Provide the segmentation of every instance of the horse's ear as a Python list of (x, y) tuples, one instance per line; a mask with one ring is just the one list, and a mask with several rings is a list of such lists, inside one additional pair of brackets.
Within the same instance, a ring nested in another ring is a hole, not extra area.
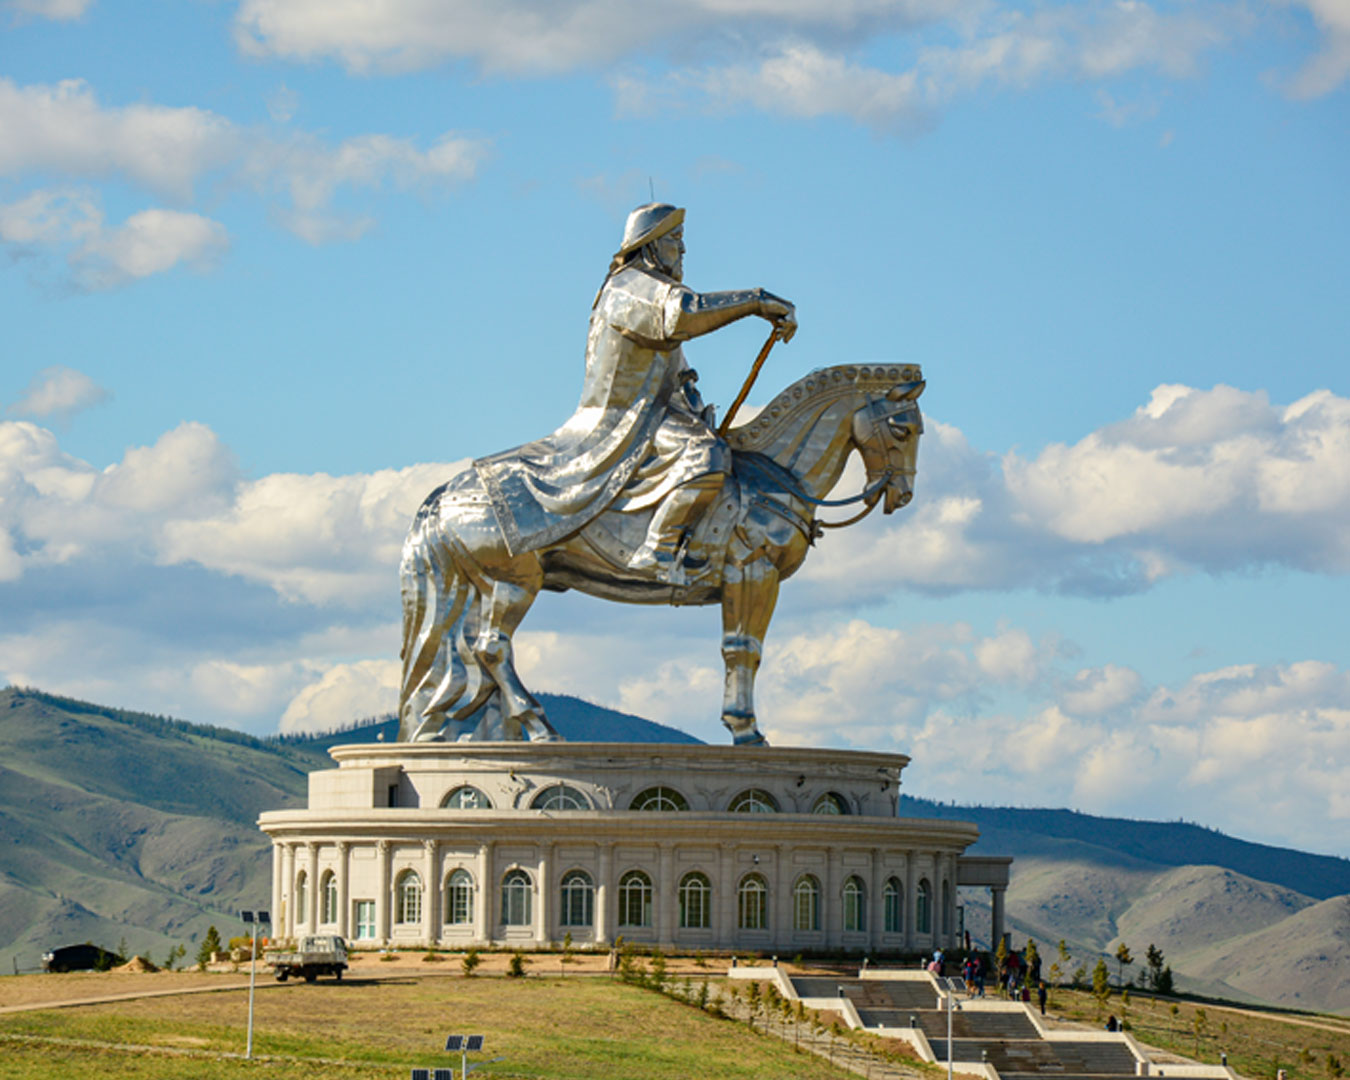
[(912, 401), (917, 399), (922, 393), (926, 386), (926, 381), (918, 379), (918, 381), (902, 383), (892, 388), (887, 395), (888, 400), (896, 402), (905, 400)]

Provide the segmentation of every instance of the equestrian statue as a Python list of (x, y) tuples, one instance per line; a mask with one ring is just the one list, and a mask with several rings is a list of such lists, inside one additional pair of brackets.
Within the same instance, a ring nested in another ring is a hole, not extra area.
[[(797, 328), (794, 305), (761, 289), (699, 294), (683, 284), (683, 209), (655, 202), (634, 209), (591, 311), (582, 397), (572, 417), (552, 435), (479, 460), (431, 493), (418, 510), (405, 544), (400, 569), (403, 607), (400, 741), (558, 739), (540, 704), (526, 689), (514, 668), (512, 637), (541, 589), (574, 590), (625, 603), (722, 604), (725, 678), (722, 718), (737, 744), (765, 744), (754, 711), (754, 681), (780, 582), (797, 570), (823, 527), (854, 522), (880, 503), (888, 514), (910, 502), (922, 419), (917, 400), (925, 386), (918, 366), (907, 364), (842, 365), (817, 370), (787, 387), (748, 423), (730, 424), (775, 340), (789, 341)], [(752, 314), (773, 325), (747, 382), (719, 428), (701, 400), (681, 345)], [(866, 487), (851, 499), (827, 500), (855, 449), (866, 468)], [(818, 522), (818, 508), (858, 502), (865, 509), (846, 523)]]

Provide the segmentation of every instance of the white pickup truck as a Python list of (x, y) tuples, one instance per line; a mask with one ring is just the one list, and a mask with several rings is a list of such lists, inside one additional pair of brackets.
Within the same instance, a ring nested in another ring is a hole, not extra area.
[(292, 951), (275, 951), (264, 954), (264, 962), (270, 964), (278, 981), (285, 981), (292, 976), (301, 976), (308, 982), (312, 982), (320, 975), (333, 975), (339, 982), (347, 965), (347, 952), (344, 940), (337, 935), (314, 935), (301, 938), (298, 943), (298, 948)]

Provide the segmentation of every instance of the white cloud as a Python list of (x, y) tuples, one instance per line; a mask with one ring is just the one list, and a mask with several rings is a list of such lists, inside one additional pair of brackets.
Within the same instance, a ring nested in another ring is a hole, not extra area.
[(1305, 63), (1287, 84), (1287, 92), (1294, 98), (1309, 99), (1323, 96), (1339, 88), (1350, 75), (1350, 0), (1281, 0), (1282, 3), (1305, 8), (1311, 14), (1322, 39), (1319, 51)]
[(36, 375), (20, 399), (8, 408), (8, 414), (43, 418), (53, 417), (64, 418), (108, 400), (109, 393), (86, 374), (64, 366), (55, 366), (43, 370)]
[[(1240, 10), (1215, 4), (1198, 4), (1169, 13), (1139, 0), (1039, 7), (1027, 12), (989, 5), (981, 18), (973, 18), (967, 8), (955, 29), (959, 45), (916, 43), (917, 54), (910, 65), (881, 66), (859, 60), (827, 38), (777, 36), (759, 42), (759, 55), (735, 62), (677, 71), (663, 86), (639, 75), (624, 74), (614, 84), (626, 111), (644, 111), (650, 103), (694, 89), (713, 107), (746, 107), (800, 117), (844, 116), (881, 130), (910, 132), (927, 128), (953, 100), (987, 89), (1022, 89), (1051, 78), (1085, 81), (1111, 80), (1142, 69), (1178, 79), (1195, 74), (1203, 57), (1247, 29), (1249, 21)], [(1109, 97), (1108, 117), (1117, 118), (1120, 110)]]
[[(278, 215), (290, 229), (312, 242), (359, 235), (363, 217), (338, 215), (330, 208), (339, 191), (441, 187), (473, 178), (488, 149), (483, 141), (446, 132), (424, 150), (410, 140), (379, 134), (358, 135), (333, 145), (308, 132), (242, 127), (205, 109), (144, 104), (112, 106), (102, 104), (87, 83), (77, 80), (22, 86), (0, 76), (0, 176), (54, 175), (83, 180), (122, 179), (181, 204), (190, 202), (204, 180), (248, 184), (267, 195), (285, 194)], [(55, 234), (72, 235), (81, 221), (98, 220), (91, 199), (58, 192), (35, 192), (5, 209), (9, 243), (51, 242)], [(175, 234), (181, 247), (191, 224), (156, 209), (151, 219), (129, 221), (124, 229), (153, 232), (159, 240), (148, 245), (126, 234), (116, 248), (117, 257), (102, 264), (127, 277), (145, 276), (137, 270), (163, 260), (167, 234)]]
[(167, 271), (182, 262), (201, 268), (209, 267), (229, 245), (228, 237), (223, 225), (194, 213), (151, 208), (132, 215), (122, 226), (90, 235), (73, 255), (79, 280), (88, 288), (102, 290)]
[(890, 518), (874, 518), (822, 540), (821, 556), (808, 561), (800, 576), (818, 589), (820, 604), (833, 597), (849, 602), (899, 587), (944, 591), (967, 588), (1033, 587), (1083, 595), (1111, 595), (1143, 591), (1167, 577), (1199, 571), (1215, 573), (1270, 565), (1332, 574), (1350, 570), (1350, 400), (1319, 390), (1288, 406), (1273, 405), (1263, 392), (1161, 385), (1132, 417), (1091, 433), (1072, 445), (1052, 444), (1030, 458), (1012, 452), (999, 459), (974, 451), (958, 431), (934, 420), (923, 437), (914, 505)]
[(281, 718), (279, 729), (282, 733), (317, 732), (329, 731), (358, 719), (391, 713), (396, 709), (400, 672), (397, 660), (366, 660), (332, 666), (316, 681), (306, 686), (290, 701)]
[(414, 512), (428, 493), (466, 463), (451, 464), (431, 464), (350, 476), (275, 474), (236, 486), (228, 503), (211, 516), (175, 518), (164, 523), (158, 558), (167, 563), (191, 563), (267, 585), (289, 601), (360, 608), (392, 590), (401, 547)]
[(2, 6), (21, 15), (36, 16), (61, 21), (68, 21), (78, 19), (92, 6), (93, 0), (7, 0)]
[(483, 0), (452, 0), (435, 4), (410, 0), (335, 5), (324, 0), (242, 0), (236, 19), (236, 38), (245, 53), (307, 61), (335, 57), (351, 71), (406, 71), (458, 59), (470, 59), (492, 72), (549, 74), (608, 64), (624, 56), (713, 39), (735, 40), (793, 29), (854, 37), (869, 32), (895, 31), (941, 19), (956, 19), (980, 5), (967, 0), (674, 0), (658, 5), (615, 4), (610, 0), (523, 0), (493, 4)]
[(223, 225), (195, 213), (151, 208), (132, 215), (121, 226), (105, 226), (97, 195), (87, 190), (40, 189), (9, 205), (0, 205), (0, 241), (19, 254), (32, 254), (44, 249), (64, 254), (68, 270), (68, 284), (83, 291), (99, 291), (114, 288), (186, 264), (200, 270), (209, 269), (228, 247), (228, 237)]

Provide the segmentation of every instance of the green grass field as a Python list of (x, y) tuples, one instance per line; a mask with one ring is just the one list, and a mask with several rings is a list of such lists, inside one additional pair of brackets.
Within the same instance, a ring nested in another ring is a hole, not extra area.
[(851, 1075), (814, 1056), (649, 991), (600, 978), (412, 979), (394, 981), (293, 984), (256, 995), (254, 1055), (270, 1060), (252, 1061), (214, 1056), (222, 1053), (241, 1054), (245, 1048), (246, 996), (240, 992), (157, 998), (0, 1016), (0, 1079), (27, 1080), (63, 1075), (94, 1075), (122, 1080), (171, 1078), (189, 1080), (258, 1076), (280, 1080), (340, 1077), (349, 1080), (405, 1078), (413, 1065), (459, 1066), (459, 1057), (443, 1053), (444, 1037), (450, 1032), (485, 1034), (488, 1052), (476, 1060), (500, 1056), (506, 1059), (481, 1070), (482, 1075), (587, 1080), (672, 1080), (714, 1076), (728, 1080), (823, 1080)]
[[(1251, 1080), (1274, 1080), (1280, 1068), (1286, 1070), (1289, 1080), (1338, 1080), (1337, 1063), (1350, 1074), (1350, 1018), (1314, 1014), (1262, 1013), (1253, 1010), (1231, 1011), (1213, 1004), (1133, 995), (1127, 1007), (1123, 1007), (1120, 995), (1114, 992), (1105, 1010), (1129, 1022), (1132, 1034), (1143, 1043), (1206, 1063), (1216, 1064), (1226, 1052), (1229, 1066)], [(1052, 996), (1052, 1008), (1067, 1017), (1097, 1024), (1103, 1015), (1090, 993), (1056, 989)]]

